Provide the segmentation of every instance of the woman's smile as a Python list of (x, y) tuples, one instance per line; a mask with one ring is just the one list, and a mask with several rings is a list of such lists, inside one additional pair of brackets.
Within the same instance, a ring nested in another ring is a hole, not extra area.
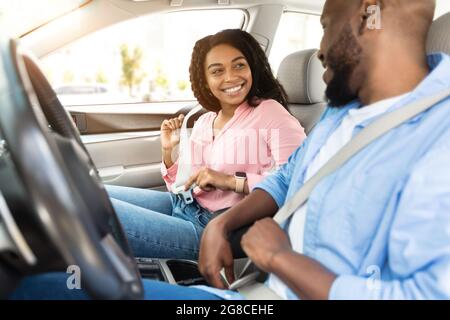
[(223, 92), (230, 96), (236, 96), (240, 94), (243, 90), (245, 86), (246, 82), (246, 81), (243, 82), (237, 85), (230, 87), (228, 87), (224, 89), (222, 89)]

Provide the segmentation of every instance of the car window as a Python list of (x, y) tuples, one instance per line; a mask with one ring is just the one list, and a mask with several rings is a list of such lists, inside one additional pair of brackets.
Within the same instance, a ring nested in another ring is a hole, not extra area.
[(315, 48), (319, 48), (323, 32), (320, 22), (320, 17), (321, 16), (296, 12), (284, 12), (281, 18), (274, 40), (269, 57), (269, 61), (274, 72), (277, 73), (280, 63), (285, 57), (294, 52), (301, 50)]
[[(193, 46), (198, 39), (228, 28), (242, 28), (245, 15), (243, 10), (221, 9), (223, 10), (208, 10), (186, 11), (149, 15), (120, 23), (87, 36), (43, 58), (42, 62), (43, 68), (52, 85), (59, 94), (60, 99), (64, 105), (109, 104), (118, 103), (176, 101), (194, 100), (189, 80), (189, 67)], [(90, 89), (95, 91), (95, 94), (86, 93)], [(102, 89), (96, 90), (99, 84), (103, 85)], [(61, 86), (68, 90), (60, 90)]]
[[(277, 73), (280, 63), (287, 55), (300, 50), (315, 48), (319, 48), (323, 32), (320, 22), (320, 15), (307, 14), (298, 12), (291, 12), (287, 11), (282, 15), (271, 50), (269, 58), (270, 63), (275, 73)], [(436, 11), (435, 18), (442, 16), (450, 11), (450, 1), (446, 0), (436, 0)]]
[(450, 12), (450, 1), (448, 0), (438, 0), (437, 2), (436, 0), (436, 5), (435, 18), (437, 18), (445, 14)]

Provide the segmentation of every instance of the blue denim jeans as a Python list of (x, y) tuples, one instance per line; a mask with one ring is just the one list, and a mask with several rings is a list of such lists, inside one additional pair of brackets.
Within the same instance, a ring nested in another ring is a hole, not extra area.
[[(9, 298), (15, 300), (83, 300), (90, 298), (83, 289), (73, 289), (71, 290), (67, 288), (67, 282), (68, 274), (64, 273), (46, 273), (48, 274), (37, 275), (28, 277), (23, 280)], [(185, 287), (152, 280), (143, 279), (144, 293), (144, 300), (221, 300), (220, 297), (203, 290), (191, 287)]]
[(212, 217), (211, 213), (202, 207), (195, 201), (191, 204), (187, 205), (177, 196), (172, 193), (144, 189), (107, 185), (105, 187), (111, 199), (114, 208), (123, 226), (133, 252), (136, 257), (163, 258), (168, 258), (198, 260), (199, 244), (203, 230)]

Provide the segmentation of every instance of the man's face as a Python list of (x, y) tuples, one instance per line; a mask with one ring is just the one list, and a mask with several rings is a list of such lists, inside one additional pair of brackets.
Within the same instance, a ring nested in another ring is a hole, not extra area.
[(362, 79), (360, 68), (361, 70), (362, 49), (357, 38), (354, 33), (351, 22), (352, 14), (358, 12), (348, 1), (334, 0), (327, 0), (321, 19), (324, 30), (324, 35), (321, 44), (319, 56), (326, 70), (323, 77), (327, 85), (326, 96), (331, 106), (336, 107), (341, 107), (356, 99), (358, 95), (358, 89)]

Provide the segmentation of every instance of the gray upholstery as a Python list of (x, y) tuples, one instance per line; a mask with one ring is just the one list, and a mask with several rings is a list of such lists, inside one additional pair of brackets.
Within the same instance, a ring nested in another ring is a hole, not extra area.
[(296, 52), (288, 56), (281, 62), (278, 73), (278, 79), (282, 84), (288, 94), (290, 103), (301, 104), (313, 104), (325, 101), (324, 100), (325, 83), (323, 82), (322, 77), (324, 70), (320, 61), (317, 57), (317, 50), (314, 49)]
[(306, 134), (308, 135), (320, 119), (326, 107), (326, 103), (326, 102), (309, 105), (289, 104), (289, 110), (294, 117), (297, 118), (300, 123), (304, 129)]
[(300, 122), (305, 129), (306, 133), (308, 134), (320, 118), (324, 110), (326, 105), (324, 101), (325, 91), (326, 86), (322, 78), (324, 69), (320, 61), (317, 56), (318, 51), (314, 49), (296, 52), (286, 57), (282, 62), (279, 68), (278, 75), (278, 79), (285, 89), (288, 96), (289, 108), (291, 112)]
[(450, 12), (440, 17), (434, 21), (431, 27), (428, 35), (427, 46), (427, 53), (440, 52), (444, 52), (450, 55)]

